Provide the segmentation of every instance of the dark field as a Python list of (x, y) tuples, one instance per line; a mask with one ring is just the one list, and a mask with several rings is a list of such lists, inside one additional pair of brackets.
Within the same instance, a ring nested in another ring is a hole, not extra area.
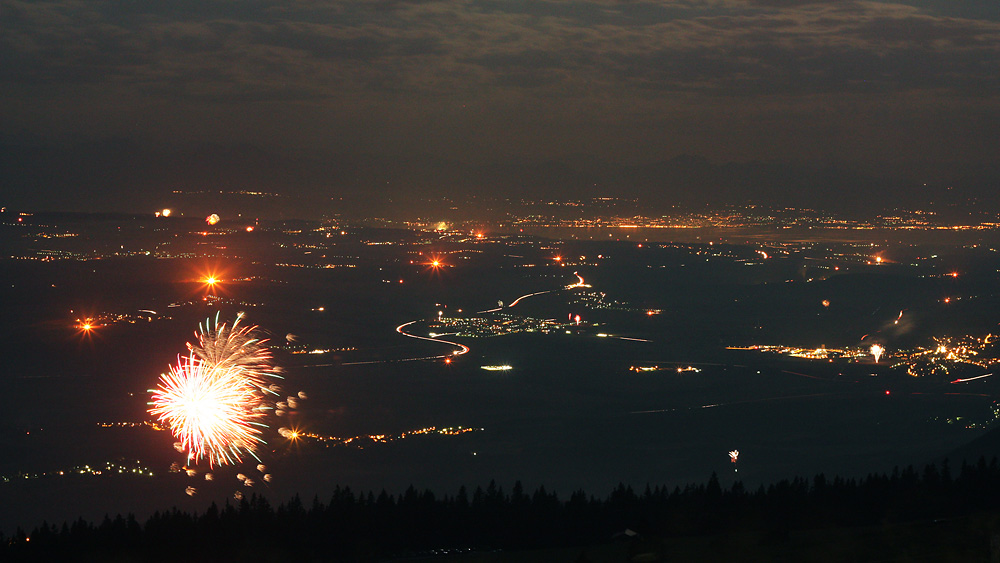
[[(197, 511), (242, 489), (282, 500), (296, 493), (324, 498), (338, 485), (360, 490), (400, 492), (410, 485), (452, 495), (459, 487), (522, 481), (528, 490), (541, 485), (564, 494), (579, 488), (602, 496), (618, 484), (681, 486), (717, 474), (725, 487), (740, 479), (750, 488), (797, 475), (861, 475), (934, 460), (982, 435), (993, 417), (994, 378), (949, 386), (947, 378), (912, 378), (889, 362), (814, 361), (724, 348), (754, 344), (846, 348), (877, 340), (890, 350), (929, 344), (931, 336), (987, 334), (1000, 318), (996, 255), (987, 249), (900, 247), (885, 252), (895, 260), (877, 267), (853, 259), (817, 258), (817, 248), (754, 261), (759, 247), (568, 242), (553, 250), (495, 245), (434, 271), (402, 255), (361, 253), (356, 268), (317, 269), (278, 267), (237, 259), (157, 259), (150, 257), (40, 263), (14, 260), (0, 261), (5, 282), (0, 291), (4, 394), (0, 395), (0, 472), (12, 481), (0, 484), (3, 511), (0, 529), (120, 512), (141, 515), (173, 506)], [(394, 435), (430, 426), (478, 429), (458, 436), (429, 434), (356, 448), (303, 439), (290, 442), (271, 431), (261, 458), (276, 478), (247, 490), (234, 476), (257, 465), (215, 468), (213, 481), (166, 471), (172, 462), (184, 462), (168, 433), (149, 428), (101, 428), (98, 423), (147, 421), (148, 393), (206, 316), (232, 319), (241, 310), (273, 340), (277, 362), (286, 369), (283, 393), (305, 392), (309, 398), (281, 424), (321, 436)], [(546, 334), (536, 332), (486, 338), (442, 337), (464, 343), (472, 349), (452, 362), (399, 360), (452, 353), (450, 345), (403, 338), (393, 328), (407, 321), (468, 315), (537, 291), (549, 291), (504, 310), (513, 315), (562, 321), (577, 313), (584, 321)], [(153, 309), (171, 319), (107, 325), (82, 336), (73, 320), (103, 311), (130, 312)], [(22, 476), (129, 459), (153, 470), (155, 477), (98, 475)], [(599, 308), (575, 302), (576, 271), (611, 305)], [(210, 269), (221, 272), (220, 301), (207, 304), (199, 278)], [(556, 251), (567, 257), (602, 255), (601, 262), (559, 266), (550, 259)], [(335, 350), (321, 355), (293, 354), (284, 344)], [(980, 367), (954, 366), (956, 378), (982, 375)], [(629, 367), (659, 365), (672, 369), (638, 373)], [(490, 372), (480, 365), (512, 365), (510, 371)], [(742, 452), (734, 465), (727, 454), (734, 448)], [(678, 373), (673, 366), (701, 369)]]

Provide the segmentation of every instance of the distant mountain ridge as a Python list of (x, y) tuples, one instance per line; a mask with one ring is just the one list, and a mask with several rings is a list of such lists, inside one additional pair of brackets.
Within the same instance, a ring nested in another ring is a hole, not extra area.
[(620, 164), (589, 155), (572, 155), (562, 159), (473, 164), (427, 155), (400, 157), (378, 154), (311, 156), (274, 154), (250, 145), (205, 145), (182, 150), (156, 151), (135, 146), (124, 140), (66, 146), (0, 144), (0, 189), (6, 196), (3, 205), (54, 210), (121, 211), (134, 212), (167, 204), (174, 191), (261, 191), (310, 200), (298, 210), (315, 215), (327, 211), (320, 202), (340, 198), (362, 198), (368, 204), (381, 198), (394, 199), (491, 197), (521, 199), (587, 199), (595, 197), (635, 198), (657, 207), (759, 203), (774, 206), (806, 207), (842, 211), (922, 205), (928, 202), (977, 198), (988, 207), (1000, 208), (1000, 170), (955, 171), (956, 183), (928, 185), (904, 178), (878, 177), (835, 166), (818, 167), (780, 162), (715, 163), (696, 155), (680, 155), (647, 164)]

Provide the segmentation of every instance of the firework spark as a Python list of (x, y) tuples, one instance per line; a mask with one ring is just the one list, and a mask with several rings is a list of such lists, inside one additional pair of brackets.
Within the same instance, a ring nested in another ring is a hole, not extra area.
[(878, 363), (879, 359), (883, 354), (885, 350), (881, 345), (877, 344), (873, 344), (870, 349), (871, 353), (874, 358), (875, 363)]

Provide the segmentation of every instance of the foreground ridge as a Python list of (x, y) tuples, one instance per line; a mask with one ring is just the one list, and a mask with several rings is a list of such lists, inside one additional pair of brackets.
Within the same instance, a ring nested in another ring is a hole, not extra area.
[[(613, 560), (643, 554), (642, 560), (796, 558), (815, 560), (892, 560), (917, 553), (925, 557), (960, 557), (964, 560), (989, 560), (991, 539), (1000, 533), (1000, 463), (982, 458), (975, 464), (963, 463), (954, 476), (947, 462), (894, 470), (891, 474), (872, 474), (862, 479), (794, 478), (749, 491), (738, 481), (725, 490), (714, 473), (707, 483), (674, 488), (646, 486), (641, 493), (622, 483), (602, 500), (577, 489), (565, 501), (542, 486), (529, 495), (517, 481), (508, 493), (494, 482), (470, 492), (463, 486), (453, 497), (411, 487), (400, 495), (360, 493), (339, 486), (326, 503), (315, 497), (307, 507), (298, 496), (276, 506), (257, 494), (221, 508), (214, 503), (203, 513), (157, 512), (143, 524), (131, 516), (106, 517), (99, 525), (81, 520), (56, 526), (44, 522), (27, 534), (19, 528), (11, 538), (0, 535), (0, 560), (107, 559), (167, 560), (178, 556), (197, 561), (250, 556), (253, 560), (346, 561), (425, 556), (448, 557), (459, 553), (464, 560), (516, 560), (543, 548), (549, 560)], [(593, 545), (612, 548), (592, 551)]]

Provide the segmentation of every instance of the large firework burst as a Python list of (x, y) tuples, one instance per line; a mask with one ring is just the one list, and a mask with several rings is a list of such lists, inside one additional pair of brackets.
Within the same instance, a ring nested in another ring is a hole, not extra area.
[(240, 327), (241, 312), (231, 326), (208, 320), (196, 331), (197, 344), (188, 344), (189, 355), (178, 359), (177, 365), (161, 376), (157, 389), (152, 390), (149, 413), (168, 426), (178, 440), (177, 449), (186, 453), (190, 462), (196, 463), (205, 458), (211, 466), (239, 463), (248, 455), (256, 457), (255, 451), (263, 443), (262, 432), (267, 426), (264, 419), (269, 413), (280, 412), (265, 397), (280, 393), (280, 387), (271, 383), (272, 378), (280, 377), (271, 361), (271, 354), (265, 341), (256, 336), (256, 327)]
[(176, 366), (171, 366), (169, 373), (162, 375), (157, 389), (153, 390), (150, 413), (168, 426), (179, 441), (179, 449), (187, 453), (189, 460), (197, 464), (204, 457), (211, 466), (241, 462), (246, 454), (253, 455), (259, 444), (264, 443), (261, 434), (266, 425), (261, 421), (268, 410), (257, 387), (250, 383), (239, 366), (215, 366), (191, 356), (179, 358)]

